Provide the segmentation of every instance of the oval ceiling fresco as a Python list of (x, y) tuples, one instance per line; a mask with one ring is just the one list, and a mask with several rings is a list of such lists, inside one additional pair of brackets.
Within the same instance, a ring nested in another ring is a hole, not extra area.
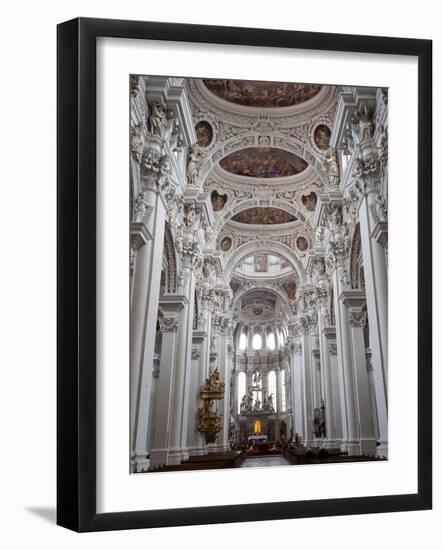
[(284, 107), (288, 107), (300, 104), (316, 96), (320, 91), (322, 86), (318, 84), (310, 84), (279, 82), (236, 80), (207, 79), (203, 81), (207, 88), (215, 95), (227, 101), (241, 105), (252, 107), (273, 108)]
[(232, 153), (220, 161), (220, 166), (227, 171), (237, 175), (262, 178), (269, 178), (293, 176), (305, 170), (308, 165), (306, 161), (294, 154), (281, 149), (268, 147), (250, 147)]
[(269, 207), (257, 207), (244, 210), (238, 213), (230, 219), (236, 222), (248, 224), (264, 225), (281, 224), (296, 221), (297, 218), (291, 214), (281, 209)]

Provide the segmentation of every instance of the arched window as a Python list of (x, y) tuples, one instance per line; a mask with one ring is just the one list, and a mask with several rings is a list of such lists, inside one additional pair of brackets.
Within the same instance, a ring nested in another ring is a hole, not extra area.
[(284, 339), (283, 334), (281, 330), (281, 328), (278, 332), (279, 347), (280, 346), (281, 348), (284, 344)]
[(286, 374), (284, 370), (282, 370), (281, 375), (281, 408), (282, 412), (285, 412), (286, 410)]
[(272, 396), (273, 402), (275, 408), (276, 400), (276, 374), (274, 370), (273, 370), (269, 372), (268, 377), (268, 396)]
[(258, 333), (256, 333), (253, 337), (252, 342), (252, 346), (254, 350), (260, 350), (262, 347), (262, 336)]
[(247, 343), (247, 338), (245, 332), (243, 332), (240, 334), (239, 343), (239, 348), (242, 352), (243, 351), (246, 349)]
[(268, 349), (272, 351), (273, 350), (275, 349), (275, 338), (274, 333), (269, 333), (267, 337), (267, 345)]
[(246, 394), (246, 375), (243, 371), (238, 374), (238, 413), (240, 414), (241, 401)]

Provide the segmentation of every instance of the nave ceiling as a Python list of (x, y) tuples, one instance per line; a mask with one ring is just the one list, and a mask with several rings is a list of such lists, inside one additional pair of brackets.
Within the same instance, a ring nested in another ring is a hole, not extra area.
[[(304, 268), (303, 263), (307, 252), (314, 240), (313, 215), (325, 178), (321, 164), (329, 145), (336, 106), (336, 87), (313, 84), (243, 81), (209, 79), (205, 80), (189, 79), (187, 85), (198, 143), (201, 185), (210, 195), (215, 220), (214, 227), (216, 247), (223, 255), (225, 271), (235, 295), (241, 288), (258, 288), (263, 280), (279, 289), (287, 300), (294, 302)], [(258, 293), (253, 302), (240, 306), (242, 319), (258, 320), (273, 316), (276, 310)], [(271, 274), (259, 266), (272, 257), (281, 257), (288, 265), (284, 275)], [(235, 269), (249, 258), (256, 269), (247, 274)]]

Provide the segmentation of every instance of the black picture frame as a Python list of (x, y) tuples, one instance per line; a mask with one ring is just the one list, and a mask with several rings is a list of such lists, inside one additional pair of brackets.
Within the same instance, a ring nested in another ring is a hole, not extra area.
[[(58, 25), (57, 160), (58, 197), (57, 202), (57, 286), (57, 364), (57, 524), (79, 532), (312, 517), (431, 509), (432, 503), (432, 152), (432, 42), (428, 40), (259, 29), (116, 20), (78, 18)], [(235, 505), (111, 513), (96, 513), (96, 202), (96, 41), (98, 37), (142, 39), (348, 52), (416, 56), (418, 60), (418, 355), (418, 490), (416, 494)]]

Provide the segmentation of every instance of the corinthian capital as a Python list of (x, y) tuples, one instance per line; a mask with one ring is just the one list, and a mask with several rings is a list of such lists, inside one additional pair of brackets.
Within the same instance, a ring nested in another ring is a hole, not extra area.
[(367, 312), (364, 310), (352, 310), (352, 308), (349, 312), (349, 322), (351, 327), (355, 328), (359, 327), (361, 328), (365, 326), (367, 317)]
[(378, 157), (372, 156), (365, 160), (358, 158), (355, 160), (355, 164), (353, 172), (354, 183), (353, 188), (353, 192), (359, 197), (371, 191), (377, 191), (380, 186), (380, 162)]
[(172, 317), (160, 317), (159, 319), (159, 323), (161, 332), (174, 332), (177, 330), (178, 326), (178, 317), (174, 317), (170, 316)]
[(327, 256), (327, 262), (330, 263), (332, 267), (344, 267), (347, 256), (347, 247), (344, 238), (336, 241), (331, 241), (329, 244)]
[(300, 319), (300, 324), (302, 331), (304, 334), (308, 334), (312, 332), (316, 325), (316, 320), (315, 315), (311, 314), (305, 314), (300, 316), (299, 321)]

